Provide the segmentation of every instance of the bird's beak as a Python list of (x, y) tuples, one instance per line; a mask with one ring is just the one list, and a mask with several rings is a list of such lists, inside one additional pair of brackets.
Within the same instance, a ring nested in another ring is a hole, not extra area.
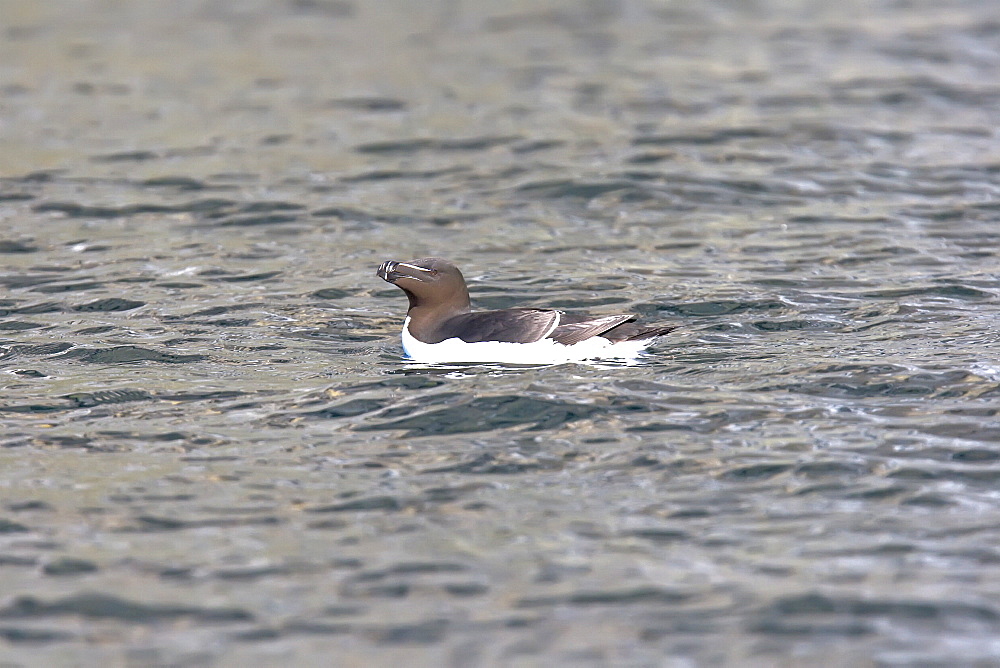
[(415, 265), (397, 261), (389, 260), (382, 263), (375, 274), (387, 282), (395, 284), (400, 279), (407, 278), (419, 281), (424, 281), (426, 275), (432, 273), (432, 270)]

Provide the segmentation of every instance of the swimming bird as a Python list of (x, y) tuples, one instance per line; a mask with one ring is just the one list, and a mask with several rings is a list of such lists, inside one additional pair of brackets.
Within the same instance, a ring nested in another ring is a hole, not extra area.
[(597, 359), (633, 359), (658, 337), (676, 329), (670, 326), (645, 326), (637, 324), (635, 315), (625, 314), (598, 316), (565, 313), (555, 309), (521, 308), (481, 311), (473, 311), (467, 286), (461, 271), (449, 261), (432, 257), (403, 262), (388, 259), (378, 267), (377, 276), (403, 290), (410, 301), (402, 332), (402, 342), (406, 356), (416, 361), (432, 363), (475, 363), (546, 364)]

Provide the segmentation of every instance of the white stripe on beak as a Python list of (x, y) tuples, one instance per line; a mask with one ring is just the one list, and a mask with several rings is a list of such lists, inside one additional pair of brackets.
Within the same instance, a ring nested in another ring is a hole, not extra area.
[(429, 273), (433, 273), (433, 270), (424, 268), (419, 266), (407, 263), (401, 262), (396, 263), (396, 267), (400, 266), (404, 266), (418, 271)]

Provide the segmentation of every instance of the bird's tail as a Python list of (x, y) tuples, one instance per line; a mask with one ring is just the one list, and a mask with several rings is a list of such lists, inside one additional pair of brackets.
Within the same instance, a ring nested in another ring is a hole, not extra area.
[(626, 340), (632, 341), (650, 339), (667, 334), (677, 329), (677, 326), (660, 326), (658, 327), (652, 327), (643, 329), (635, 333), (631, 333)]

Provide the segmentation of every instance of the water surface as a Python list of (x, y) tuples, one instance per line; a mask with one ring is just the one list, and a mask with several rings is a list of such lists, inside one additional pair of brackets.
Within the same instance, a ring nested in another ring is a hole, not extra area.
[[(422, 2), (118, 2), (0, 2), (0, 357), (3, 374), (0, 408), (0, 643), (10, 665), (338, 665), (834, 665), (989, 664), (1000, 652), (998, 245), (1000, 26), (984, 2), (798, 2)], [(402, 293), (373, 276), (381, 260), (446, 255), (464, 269), (479, 307), (548, 306), (599, 313), (631, 312), (679, 327), (638, 366), (426, 367), (401, 360)]]

